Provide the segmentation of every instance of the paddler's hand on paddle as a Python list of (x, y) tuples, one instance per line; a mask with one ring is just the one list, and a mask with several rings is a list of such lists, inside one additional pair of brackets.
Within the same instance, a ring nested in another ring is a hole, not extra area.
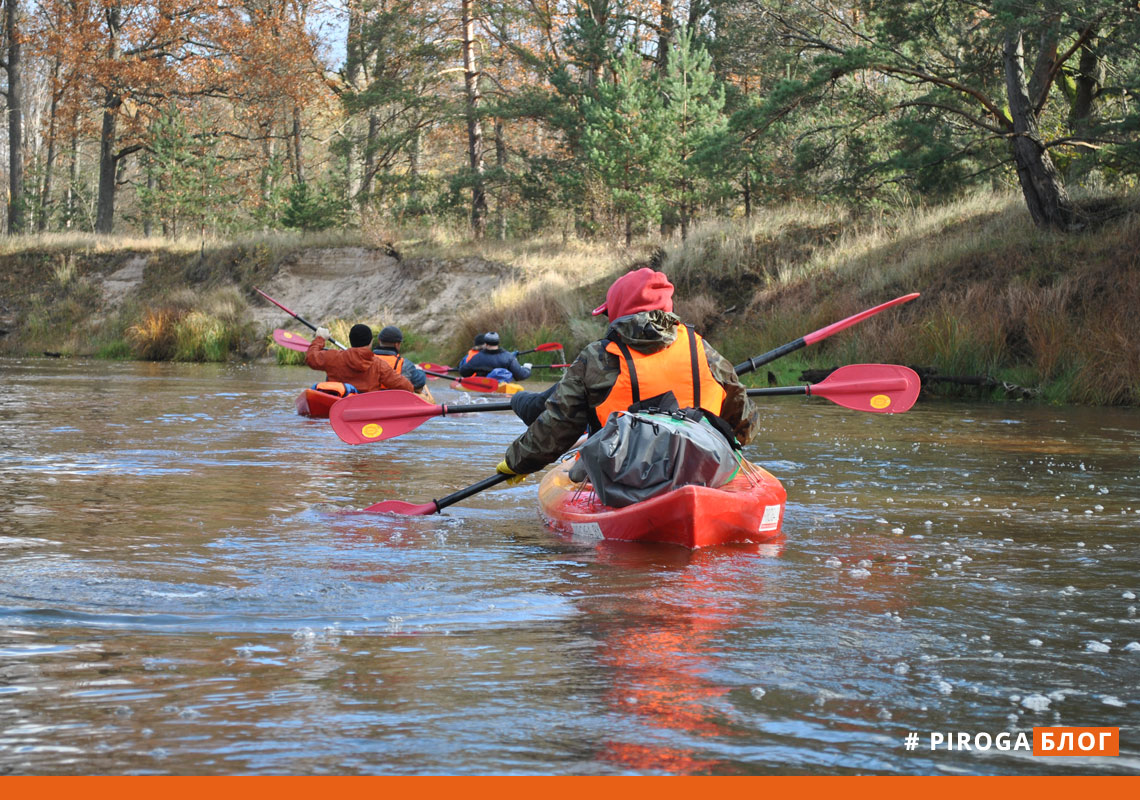
[(327, 342), (330, 337), (330, 332), (328, 328), (324, 327), (318, 327), (315, 332), (315, 337), (324, 339)]
[(507, 464), (505, 458), (497, 466), (497, 472), (503, 474), (513, 476), (506, 481), (506, 485), (512, 487), (517, 485), (527, 478), (527, 474), (519, 474), (512, 470)]

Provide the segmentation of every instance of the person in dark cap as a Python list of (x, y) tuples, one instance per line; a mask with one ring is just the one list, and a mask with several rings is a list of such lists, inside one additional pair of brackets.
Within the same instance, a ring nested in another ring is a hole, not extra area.
[(376, 356), (410, 381), (416, 393), (423, 394), (426, 390), (426, 374), (416, 364), (400, 355), (403, 338), (402, 332), (398, 327), (389, 325), (382, 328), (378, 336), (377, 347), (372, 351)]
[(485, 376), (493, 370), (499, 368), (505, 369), (509, 371), (514, 380), (524, 380), (531, 376), (531, 364), (519, 364), (515, 352), (503, 350), (500, 345), (500, 335), (496, 332), (489, 332), (484, 335), (484, 344), (482, 350), (466, 359), (459, 367), (459, 372), (462, 377), (468, 377), (472, 375)]
[(330, 334), (327, 328), (321, 327), (316, 330), (316, 334), (306, 351), (305, 362), (310, 368), (326, 371), (326, 380), (351, 384), (359, 393), (387, 389), (413, 390), (412, 384), (388, 364), (376, 358), (371, 349), (372, 333), (370, 326), (358, 323), (350, 329), (349, 336), (350, 348), (342, 351), (338, 350), (325, 351), (324, 346)]
[(467, 360), (483, 350), (486, 333), (479, 333), (474, 338), (474, 344), (472, 348), (468, 350), (466, 354), (459, 360), (459, 367), (462, 368)]
[(612, 411), (628, 410), (630, 406), (671, 390), (681, 407), (698, 406), (725, 419), (741, 444), (748, 444), (759, 424), (759, 414), (735, 373), (734, 366), (673, 312), (673, 286), (663, 272), (642, 268), (619, 277), (608, 289), (605, 302), (593, 311), (594, 315), (607, 314), (610, 324), (605, 338), (586, 346), (560, 379), (537, 418), (509, 447), (497, 471), (520, 477), (543, 468), (569, 449), (583, 433), (599, 431)]

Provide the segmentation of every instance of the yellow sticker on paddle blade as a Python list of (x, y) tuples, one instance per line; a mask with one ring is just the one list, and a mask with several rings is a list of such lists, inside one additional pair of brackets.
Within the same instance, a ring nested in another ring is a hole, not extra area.
[(885, 409), (891, 405), (891, 400), (889, 396), (880, 394), (872, 397), (869, 402), (870, 406), (875, 409)]
[(289, 339), (293, 338), (293, 334), (289, 332), (285, 332), (284, 331), (283, 336), (285, 339)]
[(366, 438), (377, 438), (383, 434), (383, 427), (375, 423), (371, 423), (364, 426), (361, 430), (361, 435)]

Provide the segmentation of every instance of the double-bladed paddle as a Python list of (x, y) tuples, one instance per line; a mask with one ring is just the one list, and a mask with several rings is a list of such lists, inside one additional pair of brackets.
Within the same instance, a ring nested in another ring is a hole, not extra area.
[(476, 404), (437, 404), (429, 402), (410, 392), (395, 390), (378, 391), (352, 396), (364, 400), (341, 409), (342, 403), (338, 401), (330, 412), (330, 419), (333, 429), (342, 440), (351, 444), (360, 444), (393, 438), (416, 428), (432, 417), (461, 413), (510, 410), (511, 404), (507, 402)]
[[(498, 388), (499, 384), (497, 380), (485, 377), (477, 376), (455, 378), (454, 383), (464, 388), (482, 392), (493, 392)], [(423, 365), (421, 365), (421, 369), (426, 375), (439, 378), (452, 378), (449, 375), (423, 369)]]
[(276, 344), (285, 348), (302, 352), (307, 351), (310, 342), (302, 336), (280, 329), (276, 329), (273, 333), (273, 339)]
[[(389, 390), (350, 396), (336, 403), (329, 412), (333, 429), (342, 440), (352, 445), (385, 440), (414, 430), (429, 419), (452, 414), (511, 410), (510, 402), (458, 405), (434, 404), (406, 391)], [(832, 372), (825, 380), (813, 385), (748, 389), (749, 397), (788, 395), (801, 395), (823, 398), (843, 407), (855, 410), (879, 413), (902, 413), (912, 408), (920, 388), (920, 377), (908, 367), (881, 364), (846, 365)]]
[[(749, 389), (748, 396), (799, 395), (822, 397), (849, 409), (881, 413), (902, 413), (912, 408), (921, 386), (920, 378), (914, 371), (904, 366), (880, 364), (865, 364), (839, 367), (824, 380), (816, 384), (802, 386)], [(332, 426), (342, 440), (354, 444), (391, 438), (413, 429), (430, 417), (449, 414), (510, 409), (510, 403), (457, 406), (447, 406), (428, 403), (408, 392), (386, 391), (351, 396), (337, 402), (329, 409)], [(429, 515), (508, 479), (509, 475), (497, 473), (451, 495), (425, 504), (414, 504), (402, 501), (384, 501), (365, 508), (363, 512), (390, 513), (405, 515)]]
[(734, 367), (737, 374), (744, 374), (810, 344), (817, 342), (864, 320), (886, 309), (909, 301), (919, 297), (919, 293), (915, 292), (891, 300), (826, 326), (759, 356), (748, 359)]
[(535, 352), (547, 352), (563, 350), (563, 344), (556, 342), (549, 342), (538, 345), (534, 348), (515, 352), (515, 356), (523, 355)]
[[(775, 349), (735, 366), (736, 374), (744, 374), (805, 346), (821, 340), (893, 306), (918, 298), (919, 293), (912, 293), (881, 304), (824, 327)], [(909, 376), (902, 374), (903, 387), (898, 387), (899, 375), (887, 377), (888, 387), (866, 396), (865, 406), (857, 410), (900, 413), (911, 407), (921, 387), (921, 383), (916, 373), (904, 367), (895, 368), (909, 372)], [(852, 402), (858, 391), (851, 388), (850, 373), (841, 373), (841, 368), (813, 387), (778, 387), (774, 390), (757, 389), (749, 390), (749, 396), (762, 396), (766, 394), (803, 394), (824, 397), (838, 403), (840, 398)], [(434, 514), (446, 505), (457, 502), (505, 480), (510, 476), (496, 474), (439, 501), (418, 506), (398, 501), (388, 501), (369, 506), (365, 511), (383, 511), (406, 514)], [(851, 365), (858, 367), (890, 367), (894, 365)], [(846, 405), (852, 409), (858, 406)]]
[(427, 362), (416, 365), (432, 378), (435, 379), (440, 377), (434, 373), (446, 373), (454, 371), (458, 368)]
[[(289, 309), (265, 293), (257, 287), (253, 287), (256, 292), (292, 317), (308, 327), (315, 332), (318, 328), (313, 324)], [(328, 341), (343, 350), (348, 348), (330, 336)], [(276, 340), (276, 332), (275, 334), (275, 342)]]
[(349, 513), (391, 513), (403, 515), (419, 516), (437, 513), (446, 507), (469, 497), (506, 480), (512, 476), (500, 473), (493, 475), (443, 498), (423, 504), (415, 504), (403, 501), (383, 501), (367, 507), (360, 512)]

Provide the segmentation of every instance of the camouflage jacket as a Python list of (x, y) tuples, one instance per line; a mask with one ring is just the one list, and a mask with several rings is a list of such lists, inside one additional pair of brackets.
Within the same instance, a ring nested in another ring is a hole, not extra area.
[[(520, 474), (534, 472), (552, 462), (569, 449), (587, 429), (594, 408), (603, 402), (613, 387), (620, 372), (620, 357), (605, 351), (608, 340), (598, 340), (584, 348), (563, 376), (538, 419), (508, 447), (505, 459), (511, 469)], [(704, 341), (705, 353), (713, 376), (727, 392), (721, 412), (742, 444), (748, 444), (759, 423), (759, 411), (749, 399), (730, 362)], [(610, 327), (628, 346), (643, 353), (658, 352), (676, 340), (675, 326), (681, 322), (672, 312), (650, 311), (619, 319)]]

